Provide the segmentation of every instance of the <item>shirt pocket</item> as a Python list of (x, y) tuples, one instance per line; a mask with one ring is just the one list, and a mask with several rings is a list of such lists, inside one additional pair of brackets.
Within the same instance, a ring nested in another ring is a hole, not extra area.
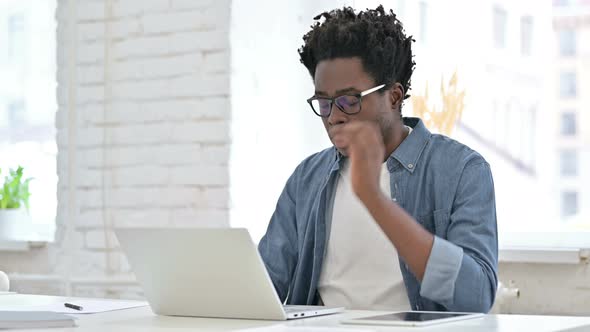
[(419, 223), (428, 231), (432, 234), (437, 236), (446, 239), (447, 235), (447, 231), (449, 226), (450, 217), (448, 209), (439, 209), (423, 215), (417, 218)]

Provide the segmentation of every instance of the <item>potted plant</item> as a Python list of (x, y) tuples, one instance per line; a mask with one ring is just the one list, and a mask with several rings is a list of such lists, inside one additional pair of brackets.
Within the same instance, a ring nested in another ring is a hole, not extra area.
[[(30, 230), (31, 219), (29, 215), (29, 199), (30, 195), (29, 188), (29, 183), (32, 178), (23, 179), (23, 167), (19, 166), (16, 170), (10, 169), (8, 174), (4, 178), (4, 183), (0, 182), (0, 238), (12, 240), (24, 240)], [(0, 175), (2, 175), (2, 171), (0, 168)]]

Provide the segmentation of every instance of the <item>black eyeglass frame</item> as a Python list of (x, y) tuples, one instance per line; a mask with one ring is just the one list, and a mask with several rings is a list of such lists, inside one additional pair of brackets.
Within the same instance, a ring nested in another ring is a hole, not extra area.
[[(325, 118), (329, 117), (331, 115), (333, 106), (335, 104), (339, 110), (346, 114), (351, 115), (358, 114), (362, 109), (362, 97), (384, 88), (387, 84), (382, 84), (377, 86), (361, 92), (356, 94), (346, 94), (338, 96), (332, 98), (322, 97), (313, 96), (307, 99), (307, 102), (310, 106), (312, 110), (317, 116)], [(343, 109), (336, 101), (337, 99), (346, 96), (351, 97), (355, 97), (359, 99), (359, 107), (358, 111), (352, 112), (348, 112)], [(329, 113), (326, 115), (321, 115), (321, 111), (318, 113), (313, 106), (312, 103), (315, 100), (323, 100), (329, 102)]]

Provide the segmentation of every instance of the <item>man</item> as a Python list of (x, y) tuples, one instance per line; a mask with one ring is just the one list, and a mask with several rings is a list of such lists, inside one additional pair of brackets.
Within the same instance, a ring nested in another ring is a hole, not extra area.
[(314, 19), (321, 20), (303, 38), (304, 44), (299, 51), (301, 61), (311, 74), (316, 92), (308, 101), (314, 113), (320, 117), (334, 146), (309, 157), (300, 164), (289, 179), (280, 197), (266, 233), (259, 245), (259, 250), (281, 300), (289, 304), (321, 304), (346, 307), (350, 309), (421, 310), (487, 312), (493, 304), (497, 285), (497, 233), (494, 188), (489, 164), (476, 152), (445, 136), (431, 134), (420, 119), (401, 117), (402, 102), (407, 96), (414, 65), (411, 47), (412, 38), (405, 35), (402, 25), (393, 12), (386, 13), (381, 6), (376, 9), (357, 12), (348, 7), (324, 13)]

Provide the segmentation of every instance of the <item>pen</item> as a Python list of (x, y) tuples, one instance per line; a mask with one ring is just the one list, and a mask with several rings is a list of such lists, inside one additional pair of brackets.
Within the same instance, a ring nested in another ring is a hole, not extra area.
[(64, 305), (65, 307), (80, 311), (84, 310), (83, 309), (83, 308), (84, 307), (80, 306), (74, 304), (68, 303), (64, 303)]

